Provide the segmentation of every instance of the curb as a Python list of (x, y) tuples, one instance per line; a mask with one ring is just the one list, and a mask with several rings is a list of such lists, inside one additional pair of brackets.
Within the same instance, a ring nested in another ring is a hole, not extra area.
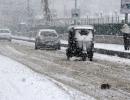
[(109, 50), (97, 48), (95, 48), (95, 50), (97, 53), (109, 55), (116, 56), (124, 58), (126, 58), (130, 59), (130, 53), (118, 51)]
[(16, 40), (20, 40), (29, 42), (33, 42), (34, 44), (35, 40), (34, 39), (26, 38), (17, 37), (13, 36), (12, 39)]

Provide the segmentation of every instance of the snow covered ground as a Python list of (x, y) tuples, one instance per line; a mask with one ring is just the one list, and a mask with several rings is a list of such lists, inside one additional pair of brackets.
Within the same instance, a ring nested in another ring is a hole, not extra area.
[(34, 48), (35, 44), (32, 42), (23, 41), (21, 40), (17, 40), (13, 39), (12, 42), (14, 43), (18, 43), (20, 45), (33, 46)]
[(109, 50), (117, 51), (126, 52), (130, 52), (130, 50), (126, 50), (128, 51), (124, 50), (124, 46), (122, 45), (115, 44), (111, 44), (99, 43), (95, 43), (95, 48), (97, 48)]
[(35, 39), (36, 38), (22, 36), (12, 36), (12, 38), (14, 38), (26, 40), (30, 40), (34, 41)]
[[(37, 73), (36, 73), (29, 69), (25, 66), (17, 62), (6, 57), (0, 55), (0, 100), (96, 100), (91, 97), (86, 95), (84, 96), (80, 93), (74, 90), (69, 88), (69, 89), (63, 85), (60, 85), (60, 87), (57, 85), (53, 83), (55, 83), (54, 80), (49, 79), (49, 78)], [(60, 88), (61, 86), (62, 88), (62, 89)], [(67, 92), (68, 91), (70, 92)]]
[(108, 61), (116, 63), (123, 64), (130, 65), (130, 59), (122, 58), (115, 56), (111, 56), (103, 54), (94, 53), (94, 58), (96, 59), (105, 60), (103, 61)]

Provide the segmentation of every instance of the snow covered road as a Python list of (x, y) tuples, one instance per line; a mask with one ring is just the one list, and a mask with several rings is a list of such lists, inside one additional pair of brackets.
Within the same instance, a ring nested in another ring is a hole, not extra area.
[(71, 100), (69, 96), (63, 91), (59, 89), (56, 85), (48, 80), (42, 76), (32, 71), (23, 65), (6, 57), (2, 56), (0, 56), (0, 100)]
[[(94, 55), (94, 61), (92, 62), (87, 61), (85, 62), (75, 60), (69, 61), (66, 60), (66, 57), (64, 52), (65, 48), (63, 51), (39, 50), (34, 50), (34, 45), (30, 44), (23, 43), (17, 42), (16, 41), (12, 43), (6, 42), (0, 42), (0, 54), (4, 55), (16, 60), (21, 63), (25, 65), (31, 69), (35, 71), (48, 76), (62, 84), (63, 84), (83, 93), (86, 97), (85, 98), (91, 98), (93, 97), (98, 100), (130, 100), (130, 87), (129, 89), (130, 83), (130, 63), (128, 59), (121, 59), (118, 57), (108, 56), (97, 54)], [(58, 85), (61, 88), (67, 92), (71, 98), (72, 100), (91, 100), (89, 99), (84, 99), (84, 97), (84, 96), (79, 99), (80, 94), (79, 92), (77, 96), (76, 94), (78, 93), (71, 92), (62, 87)], [(110, 89), (106, 90), (101, 90), (100, 85), (103, 83), (108, 83), (112, 86)], [(70, 94), (73, 93), (75, 94)]]
[[(49, 79), (43, 75), (38, 74), (35, 72), (34, 72), (25, 66), (21, 64), (6, 57), (0, 55), (0, 100), (73, 100), (73, 98), (64, 91), (61, 89)], [(89, 97), (85, 99), (88, 100), (95, 100)]]

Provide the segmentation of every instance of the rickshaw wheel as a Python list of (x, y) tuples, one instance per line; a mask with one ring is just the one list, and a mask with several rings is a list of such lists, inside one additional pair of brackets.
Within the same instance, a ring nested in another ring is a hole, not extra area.
[(82, 58), (83, 61), (86, 61), (86, 55), (83, 55)]
[(67, 56), (67, 60), (70, 60), (70, 58), (71, 57)]
[(88, 57), (90, 61), (93, 61), (93, 51), (89, 51), (88, 53)]
[(93, 61), (93, 58), (89, 58), (90, 61)]

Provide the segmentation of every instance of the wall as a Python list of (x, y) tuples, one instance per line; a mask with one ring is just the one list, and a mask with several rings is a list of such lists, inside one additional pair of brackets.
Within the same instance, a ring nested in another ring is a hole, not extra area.
[(123, 44), (123, 37), (122, 36), (108, 35), (95, 35), (95, 42), (100, 43), (104, 43), (117, 44)]

